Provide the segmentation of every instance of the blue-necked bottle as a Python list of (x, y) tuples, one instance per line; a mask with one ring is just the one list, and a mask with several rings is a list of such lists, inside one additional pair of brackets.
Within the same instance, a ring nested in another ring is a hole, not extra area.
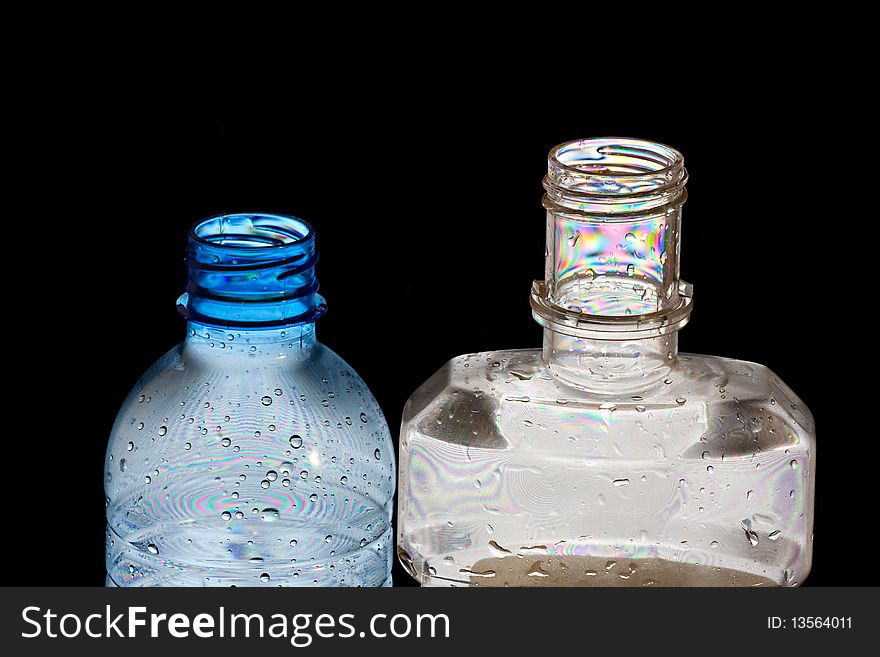
[(316, 340), (315, 323), (326, 309), (315, 275), (317, 256), (314, 229), (294, 217), (263, 214), (236, 214), (209, 218), (194, 225), (189, 235), (187, 287), (177, 306), (188, 323), (186, 338), (149, 369), (124, 401), (113, 428), (105, 460), (105, 486), (108, 524), (106, 556), (107, 586), (390, 586), (391, 520), (395, 464), (390, 434), (378, 404), (362, 380), (339, 356)]

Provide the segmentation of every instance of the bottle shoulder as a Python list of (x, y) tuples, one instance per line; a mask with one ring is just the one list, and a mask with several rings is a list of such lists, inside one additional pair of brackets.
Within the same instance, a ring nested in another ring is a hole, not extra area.
[[(393, 453), (390, 432), (377, 401), (361, 377), (331, 349), (317, 342), (304, 353), (293, 353), (286, 357), (266, 358), (259, 355), (228, 358), (220, 352), (216, 358), (209, 352), (195, 351), (184, 341), (160, 357), (134, 385), (121, 406), (111, 434), (110, 448), (120, 441), (125, 443), (146, 437), (162, 442), (177, 440), (180, 435), (219, 442), (226, 438), (255, 436), (264, 440), (277, 434), (286, 441), (291, 434), (324, 434), (328, 440), (350, 439), (352, 447), (373, 453), (377, 446), (383, 455)], [(214, 348), (221, 352), (227, 348), (217, 344)]]
[(413, 433), (438, 436), (440, 440), (472, 444), (476, 441), (485, 447), (508, 447), (515, 443), (520, 423), (527, 428), (539, 424), (556, 434), (622, 435), (655, 427), (676, 428), (686, 442), (717, 434), (737, 433), (737, 427), (763, 435), (759, 442), (766, 447), (789, 442), (813, 444), (815, 432), (812, 416), (801, 400), (767, 366), (729, 358), (682, 353), (664, 380), (638, 391), (618, 395), (610, 388), (600, 394), (572, 387), (554, 376), (546, 366), (539, 348), (475, 353), (453, 358), (412, 395), (403, 412), (404, 438)]

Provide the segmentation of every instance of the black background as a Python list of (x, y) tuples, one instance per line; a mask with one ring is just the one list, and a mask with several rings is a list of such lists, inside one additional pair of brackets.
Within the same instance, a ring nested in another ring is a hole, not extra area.
[[(294, 214), (316, 226), (321, 257), (317, 273), (330, 310), (318, 324), (318, 338), (345, 358), (371, 387), (395, 435), (403, 404), (414, 389), (452, 356), (474, 351), (540, 346), (541, 331), (529, 315), (528, 294), (532, 279), (543, 277), (544, 224), (541, 181), (551, 145), (585, 136), (632, 136), (661, 141), (683, 151), (690, 174), (689, 199), (684, 209), (682, 273), (695, 287), (695, 312), (681, 336), (681, 349), (766, 363), (799, 394), (815, 416), (820, 438), (814, 564), (807, 585), (878, 584), (876, 569), (840, 561), (870, 502), (866, 470), (857, 469), (859, 432), (840, 396), (851, 383), (842, 365), (829, 309), (842, 304), (826, 265), (836, 250), (836, 221), (812, 172), (822, 146), (834, 140), (824, 129), (823, 82), (806, 62), (713, 55), (711, 75), (684, 71), (670, 62), (618, 72), (610, 59), (567, 62), (536, 52), (447, 49), (430, 55), (394, 47), (312, 51), (281, 40), (254, 47), (174, 50), (159, 42), (131, 48), (80, 43), (74, 57), (55, 56), (29, 122), (9, 129), (30, 143), (18, 166), (28, 180), (29, 210), (16, 215), (16, 228), (32, 240), (6, 249), (36, 255), (26, 269), (6, 272), (25, 293), (10, 341), (18, 424), (9, 425), (7, 456), (17, 510), (4, 547), (23, 566), (7, 571), (7, 585), (99, 585), (103, 583), (103, 455), (114, 416), (128, 390), (148, 366), (183, 337), (184, 323), (174, 309), (185, 280), (183, 258), (188, 225), (210, 214), (254, 210)], [(692, 50), (680, 56), (699, 62), (710, 54)], [(395, 584), (410, 584), (397, 565)]]

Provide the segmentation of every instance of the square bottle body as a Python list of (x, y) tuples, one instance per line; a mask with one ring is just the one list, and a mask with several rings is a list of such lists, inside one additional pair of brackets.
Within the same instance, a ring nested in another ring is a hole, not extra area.
[(812, 543), (815, 438), (812, 417), (802, 402), (767, 367), (742, 361), (681, 353), (664, 378), (640, 391), (588, 392), (563, 382), (546, 367), (540, 349), (475, 353), (451, 360), (411, 397), (404, 411), (400, 443), (398, 555), (406, 568), (423, 586), (713, 586), (798, 585), (810, 570)]

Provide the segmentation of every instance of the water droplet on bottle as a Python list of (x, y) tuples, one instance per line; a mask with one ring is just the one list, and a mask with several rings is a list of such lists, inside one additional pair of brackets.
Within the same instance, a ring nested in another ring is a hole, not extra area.
[(280, 513), (278, 509), (272, 508), (264, 508), (259, 516), (261, 521), (268, 522), (273, 522), (277, 521), (280, 517)]
[(512, 556), (512, 552), (498, 544), (495, 540), (490, 540), (488, 543), (489, 551), (495, 556), (501, 558)]
[(190, 442), (186, 442), (184, 446), (184, 449), (188, 451), (189, 450), (190, 450), (192, 446)]
[(621, 479), (617, 479), (612, 482), (614, 486), (618, 487), (628, 485), (631, 481), (627, 478), (623, 478)]
[[(536, 561), (529, 569), (526, 574), (530, 577), (548, 577), (548, 575), (542, 568), (542, 562)], [(493, 577), (494, 576), (495, 572), (492, 572)]]
[(368, 543), (366, 538), (362, 538), (359, 543), (359, 546), (362, 548), (366, 546), (367, 544)]
[(779, 530), (775, 530), (768, 535), (768, 539), (772, 541), (774, 541), (778, 540), (781, 535), (781, 531)]
[(324, 540), (326, 544), (327, 543), (330, 543), (332, 540), (332, 535), (327, 535)]
[(361, 422), (366, 423), (368, 420), (367, 414), (363, 412), (361, 413), (360, 414), (360, 418)]
[(265, 479), (260, 482), (261, 489), (267, 489), (271, 486), (269, 480)]
[(267, 406), (271, 405), (272, 401), (271, 397), (267, 395), (261, 398), (261, 401), (262, 405)]
[(225, 437), (221, 439), (220, 444), (224, 447), (229, 447), (231, 443), (231, 439), (227, 437)]
[(134, 443), (131, 441), (130, 440), (127, 444), (127, 451), (131, 452), (134, 448)]
[(158, 555), (159, 551), (156, 545), (151, 543), (147, 545), (147, 549), (150, 553), (154, 555)]
[(221, 513), (221, 517), (224, 521), (228, 521), (232, 519), (232, 515), (229, 511), (225, 511)]
[(633, 264), (628, 264), (626, 268), (626, 272), (628, 276), (633, 276), (635, 272), (635, 268)]
[(303, 441), (302, 436), (295, 434), (290, 437), (289, 442), (294, 449), (298, 449), (302, 447)]
[(790, 461), (790, 466), (792, 470), (796, 470), (799, 466), (797, 459), (794, 459)]
[(277, 472), (273, 470), (269, 470), (266, 475), (266, 479), (267, 479), (271, 482), (276, 480), (278, 476)]
[(710, 543), (709, 547), (712, 548), (716, 548), (719, 546), (719, 542), (714, 540)]
[(262, 573), (260, 576), (260, 581), (265, 583), (270, 581), (270, 575), (267, 573)]
[(119, 468), (121, 472), (125, 472), (127, 469), (127, 462), (124, 458), (119, 461)]
[(680, 397), (675, 400), (677, 404), (682, 405), (686, 403), (686, 399), (682, 397)]
[(378, 460), (382, 459), (381, 458), (381, 452), (377, 447), (374, 452), (374, 457)]

